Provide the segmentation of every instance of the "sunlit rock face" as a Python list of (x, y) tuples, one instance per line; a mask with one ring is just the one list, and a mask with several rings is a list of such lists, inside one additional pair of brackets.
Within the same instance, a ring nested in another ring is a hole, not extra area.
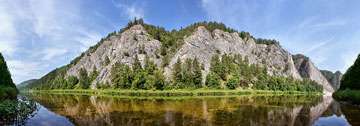
[[(176, 50), (170, 59), (169, 66), (165, 67), (164, 72), (168, 79), (170, 78), (172, 65), (176, 62), (177, 58), (180, 58), (183, 62), (188, 58), (192, 59), (196, 57), (199, 59), (200, 63), (204, 64), (203, 79), (209, 72), (211, 57), (216, 54), (227, 54), (231, 55), (236, 54), (242, 54), (243, 59), (247, 56), (250, 64), (258, 64), (261, 66), (267, 66), (269, 74), (277, 76), (291, 76), (297, 79), (307, 78), (315, 81), (324, 86), (324, 92), (332, 94), (333, 90), (329, 89), (329, 84), (310, 60), (305, 71), (298, 69), (297, 60), (295, 63), (293, 56), (279, 45), (275, 44), (270, 45), (262, 44), (256, 44), (253, 38), (242, 39), (237, 33), (231, 33), (220, 30), (214, 30), (213, 32), (209, 32), (205, 27), (200, 26), (189, 36), (184, 36), (184, 43), (180, 49)], [(70, 75), (78, 76), (79, 72), (82, 67), (86, 69), (90, 73), (95, 65), (97, 71), (101, 71), (99, 75), (92, 83), (91, 88), (94, 89), (96, 82), (104, 81), (109, 81), (111, 84), (110, 74), (112, 66), (117, 62), (127, 64), (129, 65), (133, 63), (135, 55), (138, 55), (140, 61), (143, 62), (145, 58), (145, 54), (139, 54), (139, 47), (143, 45), (145, 46), (145, 51), (149, 58), (159, 66), (161, 65), (161, 54), (157, 58), (154, 52), (161, 47), (161, 42), (151, 37), (141, 25), (136, 25), (118, 35), (113, 35), (102, 43), (95, 51), (89, 50), (85, 54), (78, 62), (67, 71), (66, 77)], [(105, 60), (106, 56), (110, 59), (110, 63), (105, 66)], [(126, 52), (129, 56), (125, 55)]]
[[(312, 125), (329, 107), (332, 102), (332, 98), (327, 96), (248, 96), (226, 97), (181, 98), (140, 98), (118, 97), (85, 96), (77, 95), (33, 95), (32, 98), (51, 111), (67, 118), (75, 125), (126, 125), (209, 125), (213, 126), (228, 125), (307, 125)], [(337, 108), (334, 105), (332, 109)]]
[(316, 66), (312, 63), (308, 57), (301, 55), (295, 55), (297, 56), (293, 56), (293, 57), (295, 64), (296, 68), (300, 74), (302, 78), (304, 78), (316, 81), (319, 84), (323, 86), (323, 93), (328, 94), (330, 94), (334, 92), (334, 90), (331, 86), (330, 84), (324, 76)]

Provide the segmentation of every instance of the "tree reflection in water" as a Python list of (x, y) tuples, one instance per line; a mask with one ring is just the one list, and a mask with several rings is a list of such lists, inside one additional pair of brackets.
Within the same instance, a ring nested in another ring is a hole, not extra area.
[(223, 96), (217, 97), (213, 96), (209, 97), (175, 97), (170, 98), (158, 97), (121, 97), (99, 96), (80, 95), (38, 94), (33, 94), (28, 96), (53, 112), (68, 118), (74, 125), (188, 125), (210, 125), (214, 126), (221, 125), (312, 125), (325, 111), (333, 100), (330, 96), (316, 96), (312, 95), (294, 96), (272, 96), (274, 95), (266, 96)]
[(19, 96), (19, 98), (17, 99), (10, 99), (2, 100), (0, 103), (0, 125), (25, 125), (28, 119), (32, 118), (33, 117), (38, 113), (35, 112), (39, 110), (39, 107), (34, 100), (29, 100), (23, 97)]

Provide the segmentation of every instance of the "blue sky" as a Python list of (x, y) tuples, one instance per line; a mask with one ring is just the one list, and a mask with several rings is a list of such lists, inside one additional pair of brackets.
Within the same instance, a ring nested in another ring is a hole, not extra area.
[(67, 64), (73, 59), (109, 33), (122, 28), (134, 17), (143, 17), (146, 23), (162, 26), (169, 30), (178, 29), (200, 21), (212, 21), (223, 22), (228, 26), (241, 31), (248, 31), (255, 37), (274, 39), (278, 40), (282, 46), (292, 54), (300, 53), (310, 57), (315, 64), (321, 69), (326, 69), (332, 71), (340, 70), (344, 72), (354, 61), (356, 57), (360, 52), (360, 0), (354, 0), (341, 1), (335, 0), (220, 0), (185, 0), (181, 1), (173, 0), (154, 0), (150, 1), (132, 0), (0, 0), (0, 50), (6, 58), (9, 68), (15, 83), (19, 83), (25, 80), (41, 77), (52, 70)]

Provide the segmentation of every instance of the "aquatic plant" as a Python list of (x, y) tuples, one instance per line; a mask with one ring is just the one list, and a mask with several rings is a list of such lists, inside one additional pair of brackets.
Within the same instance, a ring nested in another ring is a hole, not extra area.
[(36, 115), (36, 111), (38, 111), (40, 107), (36, 103), (35, 101), (26, 99), (26, 98), (23, 98), (23, 97), (16, 100), (9, 100), (11, 99), (4, 100), (0, 102), (0, 125), (24, 125), (28, 119), (29, 119), (35, 116)]

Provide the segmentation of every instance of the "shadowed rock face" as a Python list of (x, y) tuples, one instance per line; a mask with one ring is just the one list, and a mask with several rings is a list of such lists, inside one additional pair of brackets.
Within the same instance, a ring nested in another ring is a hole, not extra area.
[[(256, 44), (253, 38), (243, 39), (236, 33), (230, 33), (219, 30), (214, 30), (211, 34), (205, 27), (201, 26), (191, 35), (184, 38), (184, 43), (181, 48), (176, 51), (171, 58), (168, 66), (164, 70), (165, 75), (170, 79), (171, 71), (171, 67), (176, 61), (178, 57), (184, 62), (186, 58), (198, 58), (200, 63), (203, 63), (205, 68), (202, 75), (205, 81), (205, 77), (209, 72), (211, 57), (219, 52), (222, 54), (241, 54), (243, 57), (248, 56), (250, 64), (258, 64), (261, 66), (266, 65), (268, 69), (268, 74), (279, 76), (291, 76), (297, 79), (307, 78), (315, 81), (324, 86), (324, 92), (331, 93), (335, 90), (327, 88), (331, 87), (324, 77), (314, 65), (313, 63), (309, 61), (305, 71), (297, 67), (302, 60), (294, 61), (293, 56), (279, 45), (275, 44), (268, 45), (264, 44)], [(100, 73), (98, 77), (93, 81), (91, 88), (94, 89), (96, 82), (105, 81), (109, 81), (111, 84), (110, 74), (112, 65), (117, 62), (132, 65), (136, 53), (139, 57), (140, 62), (144, 61), (145, 54), (139, 54), (138, 47), (144, 44), (145, 46), (145, 51), (151, 60), (153, 60), (159, 67), (161, 63), (161, 57), (157, 59), (154, 53), (156, 49), (160, 49), (161, 45), (160, 41), (153, 39), (144, 29), (141, 25), (136, 25), (125, 31), (120, 36), (114, 35), (107, 40), (105, 40), (94, 52), (87, 51), (84, 57), (81, 58), (78, 63), (70, 68), (65, 76), (73, 75), (78, 77), (79, 70), (83, 67), (90, 73), (94, 65)], [(106, 57), (109, 57), (110, 62), (106, 67), (104, 62)], [(130, 56), (125, 56), (123, 52), (127, 52)]]

